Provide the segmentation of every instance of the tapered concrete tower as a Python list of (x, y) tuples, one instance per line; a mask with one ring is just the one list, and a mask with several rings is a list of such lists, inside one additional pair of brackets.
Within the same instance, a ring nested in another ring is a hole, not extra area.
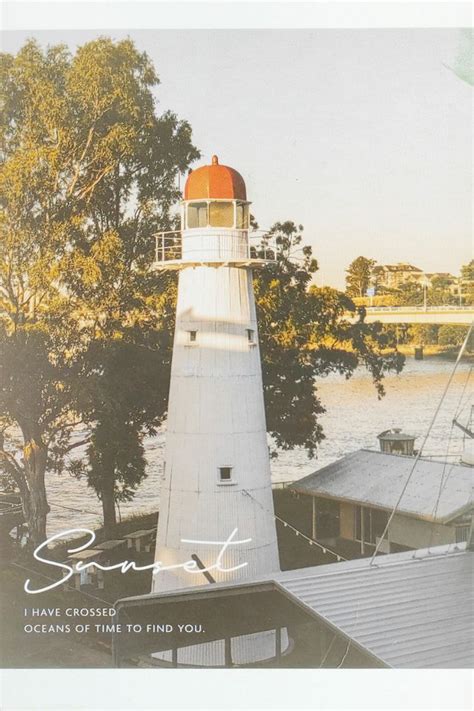
[[(182, 206), (182, 231), (177, 234), (159, 236), (157, 246), (157, 268), (180, 269), (169, 403), (164, 477), (160, 498), (160, 511), (155, 559), (168, 567), (196, 559), (196, 573), (181, 568), (155, 573), (152, 591), (160, 592), (215, 582), (242, 580), (280, 570), (273, 506), (257, 326), (251, 269), (265, 267), (269, 260), (256, 257), (249, 240), (249, 207), (244, 180), (235, 169), (219, 164), (215, 155), (210, 165), (194, 170), (187, 179)], [(276, 651), (276, 631), (231, 639), (232, 663), (241, 664), (272, 658)], [(225, 662), (224, 642), (214, 642), (178, 650), (178, 664), (217, 666)], [(234, 539), (247, 542), (228, 545), (220, 560), (221, 571), (214, 568), (220, 549), (235, 529)], [(288, 638), (284, 632), (281, 647), (286, 648)], [(199, 567), (211, 568), (208, 573), (200, 572)]]

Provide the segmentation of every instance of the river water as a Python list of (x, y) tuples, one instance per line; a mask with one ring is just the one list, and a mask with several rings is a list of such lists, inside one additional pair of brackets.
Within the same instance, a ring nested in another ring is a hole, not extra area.
[[(321, 418), (326, 438), (321, 445), (316, 459), (310, 460), (302, 449), (282, 453), (272, 463), (272, 478), (275, 483), (297, 480), (349, 453), (360, 448), (378, 449), (377, 434), (392, 427), (399, 427), (417, 437), (415, 448), (420, 446), (454, 366), (452, 362), (436, 358), (418, 361), (408, 357), (401, 375), (388, 375), (385, 379), (386, 396), (379, 400), (369, 374), (363, 369), (358, 369), (349, 381), (339, 375), (331, 375), (317, 382), (317, 388), (326, 412)], [(58, 475), (49, 474), (47, 483), (48, 497), (51, 507), (48, 519), (48, 535), (76, 527), (89, 527), (101, 524), (100, 505), (95, 494), (85, 483), (66, 474)], [(472, 398), (472, 366), (466, 362), (460, 362), (424, 450), (424, 455), (442, 458), (447, 454), (459, 457), (463, 444), (463, 433), (451, 424), (456, 414), (464, 424), (469, 420)], [(121, 505), (121, 517), (156, 511), (159, 505), (159, 483), (164, 455), (165, 433), (165, 427), (155, 437), (146, 439), (146, 455), (148, 466), (148, 475), (139, 488), (133, 501)]]

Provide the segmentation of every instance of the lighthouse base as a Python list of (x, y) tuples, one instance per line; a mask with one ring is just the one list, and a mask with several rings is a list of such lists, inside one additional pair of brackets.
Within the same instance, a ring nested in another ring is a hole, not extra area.
[[(281, 629), (280, 634), (280, 643), (277, 639), (278, 631), (274, 630), (231, 638), (230, 643), (226, 645), (226, 640), (221, 640), (177, 649), (177, 666), (214, 668), (219, 667), (243, 666), (261, 662), (271, 661), (287, 651), (289, 644), (287, 629)], [(173, 663), (173, 655), (171, 650), (152, 654), (153, 658), (158, 662), (162, 662), (168, 666)]]

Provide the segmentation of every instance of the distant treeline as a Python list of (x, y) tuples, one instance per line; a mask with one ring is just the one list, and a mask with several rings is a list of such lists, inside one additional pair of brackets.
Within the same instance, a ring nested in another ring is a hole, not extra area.
[[(451, 347), (459, 346), (463, 343), (468, 329), (468, 325), (455, 325), (447, 324), (443, 325), (427, 324), (400, 324), (398, 325), (387, 325), (383, 328), (393, 336), (400, 345), (415, 345), (419, 344), (428, 345), (436, 345), (446, 347)], [(474, 343), (469, 343), (467, 349), (472, 352), (474, 349)]]

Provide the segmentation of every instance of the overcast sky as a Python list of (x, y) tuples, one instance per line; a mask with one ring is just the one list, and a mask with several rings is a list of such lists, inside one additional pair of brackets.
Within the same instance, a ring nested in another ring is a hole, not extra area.
[[(171, 109), (191, 122), (195, 143), (208, 163), (213, 152), (244, 175), (253, 211), (261, 227), (267, 227), (277, 220), (291, 219), (304, 225), (307, 240), (312, 244), (321, 267), (316, 283), (343, 287), (345, 269), (352, 259), (362, 254), (386, 264), (406, 260), (427, 271), (450, 271), (457, 275), (460, 265), (472, 259), (471, 172), (472, 89), (444, 66), (454, 62), (460, 40), (460, 31), (451, 29), (321, 30), (243, 30), (133, 31), (129, 33), (139, 48), (147, 51), (154, 62), (162, 83), (157, 90), (160, 110)], [(73, 48), (99, 34), (94, 31), (34, 32), (40, 43), (66, 42)], [(10, 32), (3, 36), (3, 51), (16, 52), (31, 32)], [(121, 38), (127, 33), (105, 30), (101, 33)]]

